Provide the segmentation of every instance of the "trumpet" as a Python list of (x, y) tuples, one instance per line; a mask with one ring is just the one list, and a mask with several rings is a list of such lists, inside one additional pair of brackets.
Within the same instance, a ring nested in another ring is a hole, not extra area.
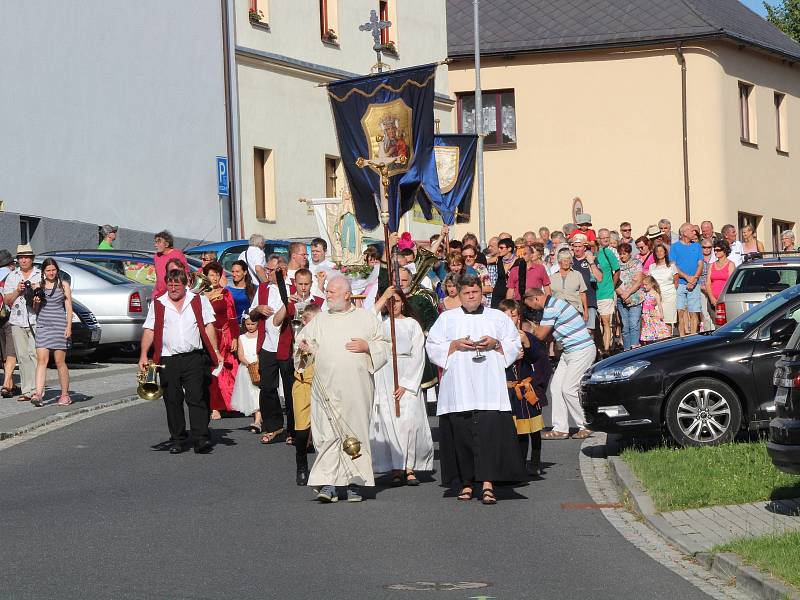
[(212, 290), (213, 286), (207, 276), (199, 272), (189, 273), (189, 290), (197, 294), (208, 292)]
[(137, 379), (138, 383), (137, 394), (142, 400), (155, 401), (162, 397), (163, 391), (158, 381), (157, 374), (157, 370), (162, 367), (150, 360), (144, 372), (138, 372)]

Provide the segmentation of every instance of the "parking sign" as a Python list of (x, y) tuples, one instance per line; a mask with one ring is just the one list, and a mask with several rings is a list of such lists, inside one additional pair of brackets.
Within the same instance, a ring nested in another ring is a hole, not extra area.
[(223, 156), (216, 156), (216, 163), (218, 183), (218, 194), (225, 196), (229, 195), (228, 158)]

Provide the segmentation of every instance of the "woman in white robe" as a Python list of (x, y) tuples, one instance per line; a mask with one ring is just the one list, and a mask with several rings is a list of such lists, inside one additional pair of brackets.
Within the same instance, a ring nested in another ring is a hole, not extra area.
[[(391, 286), (374, 306), (375, 312), (380, 312), (390, 297), (394, 296), (396, 347), (398, 359), (398, 386), (396, 391), (391, 360), (375, 373), (375, 400), (370, 431), (370, 442), (374, 471), (380, 473), (392, 471), (392, 485), (397, 486), (405, 483), (412, 486), (420, 485), (414, 471), (431, 471), (433, 467), (434, 446), (426, 412), (425, 400), (420, 388), (425, 362), (425, 336), (419, 323), (409, 313), (399, 294)], [(383, 320), (384, 336), (390, 340), (390, 323), (387, 315)], [(400, 416), (396, 415), (395, 399), (399, 396)]]

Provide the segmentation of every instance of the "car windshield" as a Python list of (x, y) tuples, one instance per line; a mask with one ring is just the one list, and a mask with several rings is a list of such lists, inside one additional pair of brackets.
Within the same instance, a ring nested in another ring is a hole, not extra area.
[(96, 276), (113, 285), (128, 284), (132, 282), (129, 279), (117, 273), (106, 268), (90, 262), (77, 262), (73, 265)]
[(771, 265), (758, 267), (742, 269), (736, 272), (727, 293), (736, 294), (778, 293), (800, 283), (800, 267), (792, 266), (779, 267)]
[(800, 296), (800, 285), (788, 289), (778, 294), (767, 299), (751, 309), (737, 317), (718, 329), (713, 333), (722, 335), (743, 333), (760, 323), (763, 319), (793, 300)]

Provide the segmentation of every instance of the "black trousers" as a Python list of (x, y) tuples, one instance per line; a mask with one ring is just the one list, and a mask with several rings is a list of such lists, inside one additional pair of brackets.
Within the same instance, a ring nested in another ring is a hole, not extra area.
[(275, 352), (266, 351), (262, 349), (259, 353), (260, 390), (259, 399), (259, 404), (262, 420), (262, 432), (273, 432), (283, 428), (283, 417), (278, 392), (279, 367)]
[(296, 430), (295, 437), (296, 465), (298, 469), (308, 469), (308, 446), (310, 435), (310, 429), (306, 429), (304, 430)]
[(541, 460), (541, 446), (542, 444), (541, 431), (528, 434), (518, 434), (518, 440), (523, 461), (527, 461), (529, 445), (528, 443), (530, 437), (531, 457), (531, 462), (533, 467), (539, 467)]
[(183, 405), (185, 401), (188, 408), (190, 427), (194, 445), (198, 446), (210, 440), (209, 424), (210, 414), (210, 396), (209, 387), (211, 382), (210, 361), (204, 350), (163, 357), (163, 368), (160, 375), (160, 381), (163, 391), (168, 426), (172, 442), (183, 442), (188, 438)]

